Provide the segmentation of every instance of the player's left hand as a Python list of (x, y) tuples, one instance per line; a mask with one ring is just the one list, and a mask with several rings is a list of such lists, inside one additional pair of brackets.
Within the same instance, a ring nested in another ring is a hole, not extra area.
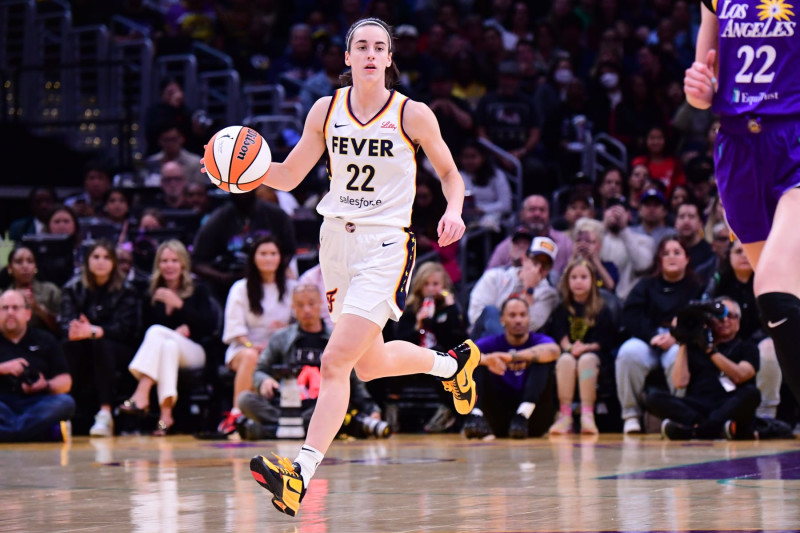
[(463, 235), (465, 231), (465, 225), (460, 215), (454, 214), (446, 211), (440, 220), (437, 228), (438, 240), (438, 244), (441, 248), (447, 246), (459, 240)]

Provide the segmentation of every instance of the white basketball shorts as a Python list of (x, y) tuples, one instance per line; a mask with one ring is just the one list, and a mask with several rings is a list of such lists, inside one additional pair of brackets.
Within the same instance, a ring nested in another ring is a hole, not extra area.
[(320, 265), (325, 286), (328, 308), (333, 321), (337, 321), (343, 311), (364, 317), (383, 327), (388, 319), (398, 320), (403, 312), (416, 253), (416, 242), (413, 233), (401, 228), (364, 225), (326, 217), (320, 232)]

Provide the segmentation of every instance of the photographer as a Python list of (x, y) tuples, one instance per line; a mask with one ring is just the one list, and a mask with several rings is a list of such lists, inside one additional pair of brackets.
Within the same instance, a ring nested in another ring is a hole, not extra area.
[(0, 442), (18, 442), (36, 440), (47, 436), (47, 432), (60, 421), (69, 419), (75, 411), (75, 401), (68, 395), (72, 382), (61, 347), (53, 336), (42, 330), (28, 328), (31, 312), (30, 306), (20, 291), (8, 290), (0, 294)]
[(727, 296), (706, 304), (692, 304), (678, 315), (674, 335), (679, 339), (679, 347), (672, 374), (675, 387), (687, 389), (684, 398), (675, 397), (664, 391), (656, 391), (649, 394), (646, 400), (646, 409), (662, 419), (662, 436), (671, 440), (714, 439), (724, 435), (729, 439), (753, 438), (752, 422), (761, 397), (755, 383), (755, 376), (759, 366), (758, 349), (754, 344), (737, 338), (742, 310), (738, 304)]
[[(248, 419), (241, 427), (240, 431), (243, 438), (250, 440), (275, 437), (274, 429), (281, 415), (278, 398), (280, 394), (280, 370), (285, 369), (297, 378), (298, 384), (306, 389), (302, 394), (302, 415), (306, 428), (314, 410), (319, 392), (320, 378), (320, 357), (330, 338), (331, 331), (322, 320), (320, 310), (321, 299), (318, 288), (314, 285), (305, 284), (295, 287), (292, 297), (292, 309), (297, 321), (273, 334), (266, 348), (261, 352), (253, 379), (254, 390), (241, 393), (238, 398), (239, 408)], [(369, 395), (364, 384), (352, 371), (350, 380), (351, 394), (350, 407), (358, 409), (360, 414), (367, 414), (376, 421), (380, 421), (380, 410)]]

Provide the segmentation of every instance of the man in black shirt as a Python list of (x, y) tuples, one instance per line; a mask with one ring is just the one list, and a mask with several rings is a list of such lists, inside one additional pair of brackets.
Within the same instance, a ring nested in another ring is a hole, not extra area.
[(67, 420), (73, 415), (75, 408), (74, 400), (68, 395), (72, 382), (64, 355), (59, 344), (53, 336), (44, 331), (26, 326), (31, 316), (30, 306), (21, 293), (15, 290), (7, 290), (0, 295), (0, 442), (20, 442), (40, 439), (60, 421)]
[[(242, 435), (246, 439), (275, 438), (266, 427), (276, 424), (281, 415), (277, 400), (281, 390), (281, 373), (296, 375), (298, 384), (302, 386), (302, 417), (306, 428), (313, 412), (319, 392), (321, 357), (332, 332), (321, 318), (321, 298), (316, 285), (304, 284), (296, 287), (293, 292), (292, 310), (298, 321), (274, 333), (265, 349), (260, 355), (253, 381), (255, 391), (245, 391), (237, 398), (240, 409), (250, 421), (245, 423)], [(351, 394), (350, 407), (380, 420), (380, 409), (370, 396), (363, 382), (357, 378), (353, 370), (350, 380)]]
[(664, 390), (650, 393), (646, 400), (646, 409), (662, 419), (662, 436), (671, 440), (714, 439), (725, 435), (728, 439), (753, 437), (752, 424), (761, 397), (754, 380), (759, 366), (759, 351), (754, 343), (737, 338), (741, 313), (739, 305), (730, 298), (724, 297), (720, 300), (727, 309), (727, 316), (720, 320), (712, 319), (713, 344), (704, 351), (700, 347), (681, 344), (673, 368), (673, 380), (676, 388), (685, 388), (686, 392), (683, 398), (674, 397)]

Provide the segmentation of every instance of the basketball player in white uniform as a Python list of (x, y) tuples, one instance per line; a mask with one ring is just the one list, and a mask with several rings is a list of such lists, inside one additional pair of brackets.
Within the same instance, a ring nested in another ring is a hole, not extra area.
[(388, 25), (377, 19), (364, 19), (355, 23), (347, 33), (345, 61), (351, 67), (352, 85), (317, 101), (309, 112), (302, 137), (283, 164), (272, 163), (263, 183), (279, 190), (291, 190), (302, 181), (322, 154), (327, 151), (331, 181), (330, 190), (317, 207), (324, 218), (320, 236), (320, 259), (334, 330), (322, 357), (320, 393), (304, 445), (294, 462), (277, 456), (277, 465), (262, 455), (251, 459), (251, 472), (256, 481), (273, 494), (272, 504), (280, 511), (295, 517), (310, 479), (342, 424), (349, 401), (349, 376), (353, 367), (362, 380), (426, 372), (441, 379), (446, 390), (453, 392), (456, 409), (465, 415), (473, 408), (476, 395), (472, 373), (481, 358), (478, 350), (470, 340), (444, 354), (401, 341), (383, 343), (382, 330), (388, 319), (397, 320), (402, 313), (415, 256), (415, 238), (408, 230), (415, 191), (416, 168), (414, 155), (417, 145), (422, 147), (439, 176), (448, 205), (438, 225), (440, 247), (459, 241), (465, 229), (461, 216), (465, 185), (443, 140), (435, 116), (429, 108), (390, 89), (398, 73), (392, 62), (392, 39)]

